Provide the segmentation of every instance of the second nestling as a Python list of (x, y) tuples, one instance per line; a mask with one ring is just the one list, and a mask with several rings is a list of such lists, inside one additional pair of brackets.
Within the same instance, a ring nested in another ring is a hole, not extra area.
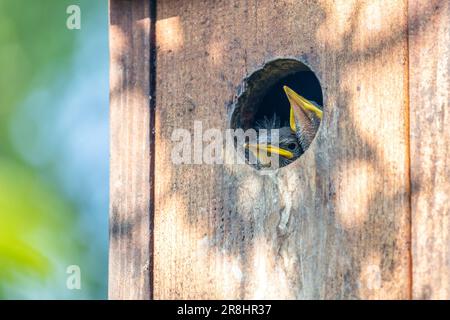
[[(257, 143), (247, 143), (243, 146), (250, 151), (257, 161), (255, 165), (256, 169), (281, 167), (291, 163), (297, 159), (307, 150), (315, 136), (320, 124), (323, 114), (322, 107), (316, 103), (303, 97), (287, 86), (283, 86), (284, 90), (290, 103), (290, 111), (289, 124), (286, 124), (280, 128), (279, 124), (280, 120), (275, 116), (271, 119), (266, 119), (256, 124), (256, 129), (259, 133), (263, 128), (269, 132), (274, 129), (279, 129), (278, 139), (278, 143), (273, 143), (270, 134), (262, 135), (258, 135)], [(276, 155), (278, 162), (275, 164), (273, 160)]]

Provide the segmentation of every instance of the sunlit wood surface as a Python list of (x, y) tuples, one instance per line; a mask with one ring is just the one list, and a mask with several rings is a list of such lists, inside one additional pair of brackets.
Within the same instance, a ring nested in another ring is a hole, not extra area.
[[(149, 0), (111, 0), (111, 223), (110, 298), (167, 299), (185, 298), (202, 299), (377, 299), (450, 298), (449, 177), (448, 161), (449, 41), (450, 9), (447, 1), (391, 1), (363, 0), (322, 1), (264, 0), (197, 1), (163, 0), (156, 2), (156, 22), (150, 23)], [(194, 120), (202, 121), (203, 129), (214, 128), (224, 131), (227, 127), (234, 97), (243, 79), (266, 62), (277, 57), (296, 57), (309, 65), (323, 84), (325, 115), (316, 139), (300, 160), (269, 175), (261, 175), (247, 165), (174, 165), (171, 160), (173, 129), (184, 128), (193, 131)], [(155, 125), (151, 128), (149, 73), (155, 68)], [(150, 60), (151, 27), (156, 27), (156, 56)], [(152, 154), (152, 131), (156, 137)]]

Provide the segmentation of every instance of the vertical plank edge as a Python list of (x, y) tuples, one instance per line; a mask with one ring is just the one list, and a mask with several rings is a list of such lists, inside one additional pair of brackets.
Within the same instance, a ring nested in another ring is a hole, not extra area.
[(151, 183), (152, 176), (150, 163), (151, 141), (149, 88), (150, 66), (150, 0), (109, 0), (110, 60), (110, 171), (110, 220), (109, 299), (149, 299), (151, 282)]
[(149, 282), (149, 298), (154, 300), (154, 277), (153, 273), (154, 269), (154, 218), (155, 206), (154, 202), (155, 196), (155, 124), (156, 102), (156, 12), (157, 0), (148, 0), (150, 5), (149, 12), (150, 17), (149, 48), (149, 76), (150, 118), (149, 128), (150, 140), (150, 160), (149, 164), (150, 176), (150, 206), (149, 211), (150, 233)]
[(412, 298), (417, 299), (450, 299), (450, 185), (448, 181), (450, 174), (450, 154), (449, 150), (450, 140), (448, 125), (450, 118), (449, 102), (450, 98), (450, 79), (449, 75), (450, 55), (450, 2), (443, 0), (426, 1), (422, 0), (409, 0), (408, 18), (409, 22), (410, 98), (410, 106), (411, 174), (412, 196), (411, 200), (412, 218), (412, 243), (413, 275)]

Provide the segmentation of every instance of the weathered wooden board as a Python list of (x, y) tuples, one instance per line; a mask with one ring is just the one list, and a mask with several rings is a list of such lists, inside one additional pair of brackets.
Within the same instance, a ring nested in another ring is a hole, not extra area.
[[(157, 2), (156, 40), (157, 46), (156, 126), (154, 257), (154, 297), (158, 299), (183, 298), (409, 298), (411, 293), (410, 216), (407, 1), (327, 1), (259, 0), (199, 1), (164, 0)], [(299, 161), (268, 176), (262, 176), (246, 165), (174, 165), (171, 161), (172, 133), (175, 128), (193, 129), (194, 120), (202, 121), (203, 129), (214, 128), (225, 130), (232, 100), (241, 81), (251, 72), (274, 57), (299, 57), (316, 72), (323, 85), (326, 111), (319, 133), (310, 149)], [(148, 159), (147, 133), (139, 130), (148, 122), (147, 101), (135, 98), (123, 113), (121, 125), (116, 124), (116, 142), (128, 146), (113, 164), (142, 167)], [(115, 211), (127, 213), (126, 220), (134, 217), (132, 205), (142, 207), (136, 214), (143, 219), (148, 197), (140, 194), (147, 190), (147, 171), (143, 167), (141, 175), (123, 178), (125, 185), (113, 187), (112, 193), (127, 190), (113, 202), (113, 224), (126, 217)], [(137, 277), (121, 281), (137, 281), (144, 259), (148, 235), (146, 222), (141, 221), (129, 235), (135, 241), (124, 242), (137, 245), (135, 261), (124, 261), (123, 273), (127, 270)], [(147, 65), (137, 60), (130, 75), (139, 74)], [(112, 254), (124, 255), (124, 248), (118, 248), (113, 238)], [(125, 50), (142, 50), (142, 55), (148, 54), (135, 41)], [(115, 172), (126, 177), (127, 169), (123, 167)], [(441, 111), (439, 121), (449, 118)], [(126, 162), (130, 157), (143, 163)]]
[(150, 71), (150, 28), (149, 1), (112, 0), (110, 4), (111, 93), (110, 100), (111, 139), (110, 234), (109, 297), (113, 299), (149, 299), (151, 280), (150, 274), (151, 264), (150, 239), (150, 198), (151, 194), (150, 175), (150, 141), (149, 75)]
[(412, 222), (413, 264), (413, 299), (450, 299), (450, 154), (449, 150), (450, 142), (450, 75), (450, 2), (443, 0), (426, 1), (422, 0), (409, 0), (410, 86), (411, 138)]

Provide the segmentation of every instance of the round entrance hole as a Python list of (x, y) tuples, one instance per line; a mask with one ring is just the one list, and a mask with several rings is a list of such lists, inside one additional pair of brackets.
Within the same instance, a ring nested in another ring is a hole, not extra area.
[[(288, 165), (298, 159), (308, 148), (318, 131), (323, 112), (323, 96), (320, 82), (314, 73), (306, 64), (293, 58), (279, 59), (269, 62), (246, 78), (241, 87), (240, 93), (235, 101), (230, 124), (231, 129), (256, 130), (257, 136), (257, 148), (254, 144), (246, 143), (245, 152), (247, 163), (251, 164), (258, 169), (263, 169), (267, 167), (274, 169)], [(280, 159), (275, 167), (260, 159), (262, 151)], [(278, 129), (279, 140), (275, 148), (270, 146), (270, 134), (271, 129)], [(256, 161), (249, 161), (250, 155), (255, 155)], [(261, 139), (261, 132), (265, 133), (265, 139)], [(269, 134), (266, 133), (260, 129), (269, 129)]]

